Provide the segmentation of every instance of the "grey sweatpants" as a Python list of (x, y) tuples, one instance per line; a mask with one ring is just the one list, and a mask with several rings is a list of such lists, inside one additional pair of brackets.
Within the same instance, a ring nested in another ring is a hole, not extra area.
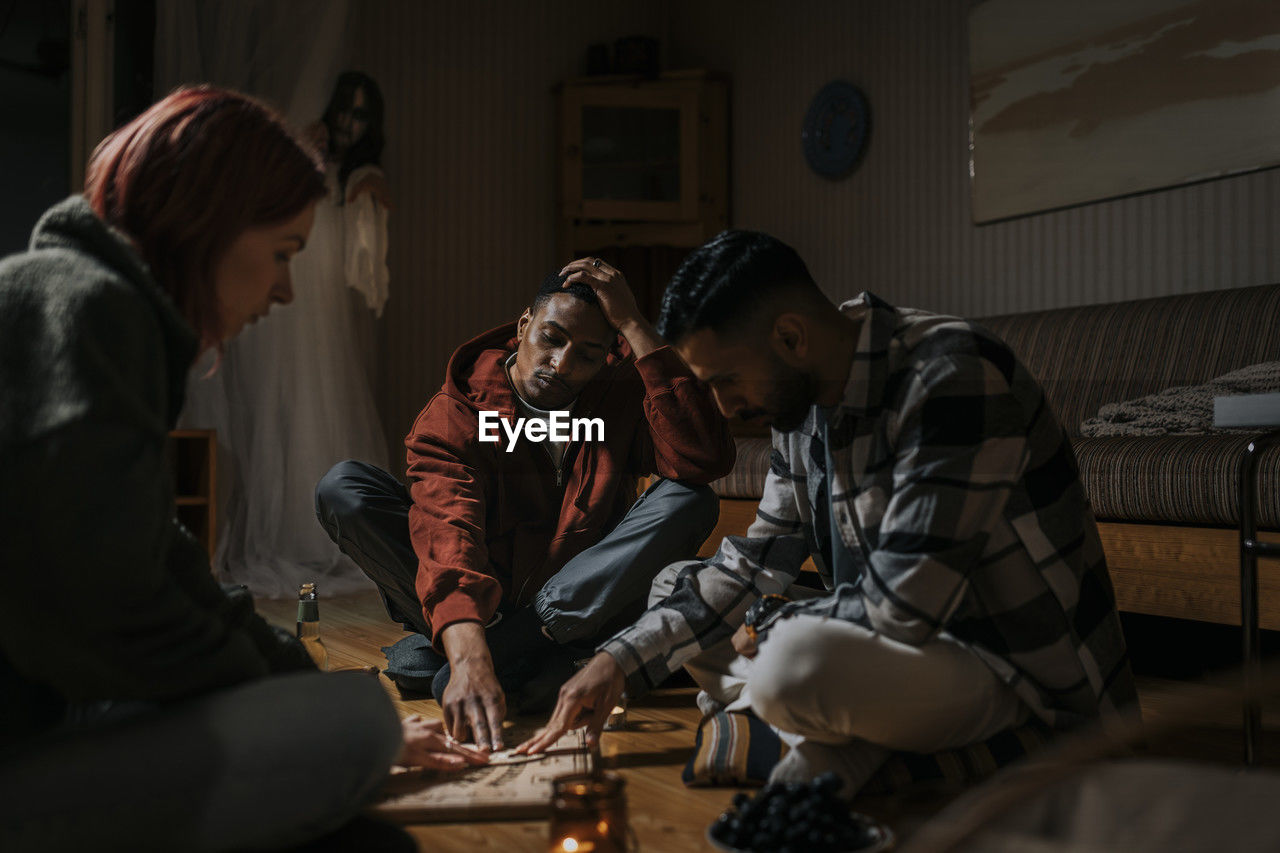
[(141, 710), (114, 723), (65, 728), (0, 760), (0, 851), (205, 851), (266, 849), (299, 843), (337, 828), (356, 814), (383, 781), (401, 746), (401, 729), (395, 710), (380, 684), (364, 673), (300, 673), (268, 678), (168, 706)]

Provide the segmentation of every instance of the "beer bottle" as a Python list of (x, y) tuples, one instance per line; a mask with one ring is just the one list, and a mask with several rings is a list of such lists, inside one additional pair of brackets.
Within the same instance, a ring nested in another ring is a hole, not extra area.
[(329, 668), (328, 653), (320, 636), (317, 591), (315, 583), (305, 583), (300, 587), (298, 599), (297, 628), (297, 636), (319, 669), (326, 672)]

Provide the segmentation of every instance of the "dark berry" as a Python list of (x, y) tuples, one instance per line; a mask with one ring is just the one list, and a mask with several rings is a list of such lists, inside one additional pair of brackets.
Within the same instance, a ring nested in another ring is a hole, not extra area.
[(826, 772), (819, 776), (814, 782), (814, 787), (817, 791), (822, 792), (837, 793), (843, 786), (843, 781), (837, 773), (833, 772)]

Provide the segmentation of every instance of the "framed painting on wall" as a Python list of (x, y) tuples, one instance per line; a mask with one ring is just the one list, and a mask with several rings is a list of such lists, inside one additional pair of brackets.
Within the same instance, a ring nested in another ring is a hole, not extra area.
[(974, 221), (980, 223), (1280, 165), (1280, 2), (1273, 0), (1090, 0), (985, 0), (970, 11), (970, 178)]

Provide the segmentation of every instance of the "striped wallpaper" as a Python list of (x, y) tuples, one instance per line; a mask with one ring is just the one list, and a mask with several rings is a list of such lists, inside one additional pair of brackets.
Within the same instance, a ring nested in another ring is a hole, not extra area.
[(402, 474), (403, 437), (420, 409), (441, 384), (448, 355), (461, 343), (484, 330), (519, 316), (555, 259), (555, 134), (553, 85), (584, 72), (586, 45), (644, 33), (668, 43), (666, 2), (599, 3), (592, 0), (551, 0), (541, 3), (482, 0), (454, 3), (419, 0), (373, 0), (353, 4), (354, 63), (380, 81), (387, 104), (387, 147), (384, 164), (396, 196), (389, 223), (391, 297), (379, 326), (377, 397), (391, 449), (393, 473)]
[[(586, 44), (638, 33), (661, 38), (666, 67), (700, 66), (729, 73), (731, 79), (733, 223), (772, 232), (796, 246), (830, 295), (837, 298), (868, 288), (897, 303), (975, 316), (1279, 281), (1280, 170), (1265, 171), (977, 227), (970, 223), (967, 175), (967, 11), (965, 0), (691, 0), (684, 2), (553, 0), (538, 4), (492, 0), (460, 4), (404, 0), (361, 2), (353, 24), (356, 62), (382, 82), (388, 102), (388, 172), (398, 193), (391, 226), (392, 300), (380, 325), (379, 398), (395, 460), (402, 457), (399, 441), (419, 408), (439, 385), (448, 355), (463, 339), (516, 315), (554, 258), (555, 161), (552, 85), (580, 72)], [(874, 130), (860, 169), (833, 183), (809, 173), (800, 151), (800, 124), (810, 99), (826, 81), (840, 76), (862, 87), (870, 100)]]
[[(833, 296), (869, 289), (902, 304), (976, 316), (1280, 281), (1280, 170), (1270, 170), (978, 227), (971, 224), (968, 183), (967, 3), (962, 0), (803, 0), (786, 4), (762, 0), (703, 0), (681, 5), (672, 26), (675, 59), (727, 70), (732, 75), (734, 224), (769, 231), (793, 243), (809, 263), (815, 276)], [(809, 100), (826, 81), (842, 77), (864, 89), (871, 105), (873, 127), (869, 147), (856, 173), (832, 183), (810, 173), (801, 158), (800, 127)]]

